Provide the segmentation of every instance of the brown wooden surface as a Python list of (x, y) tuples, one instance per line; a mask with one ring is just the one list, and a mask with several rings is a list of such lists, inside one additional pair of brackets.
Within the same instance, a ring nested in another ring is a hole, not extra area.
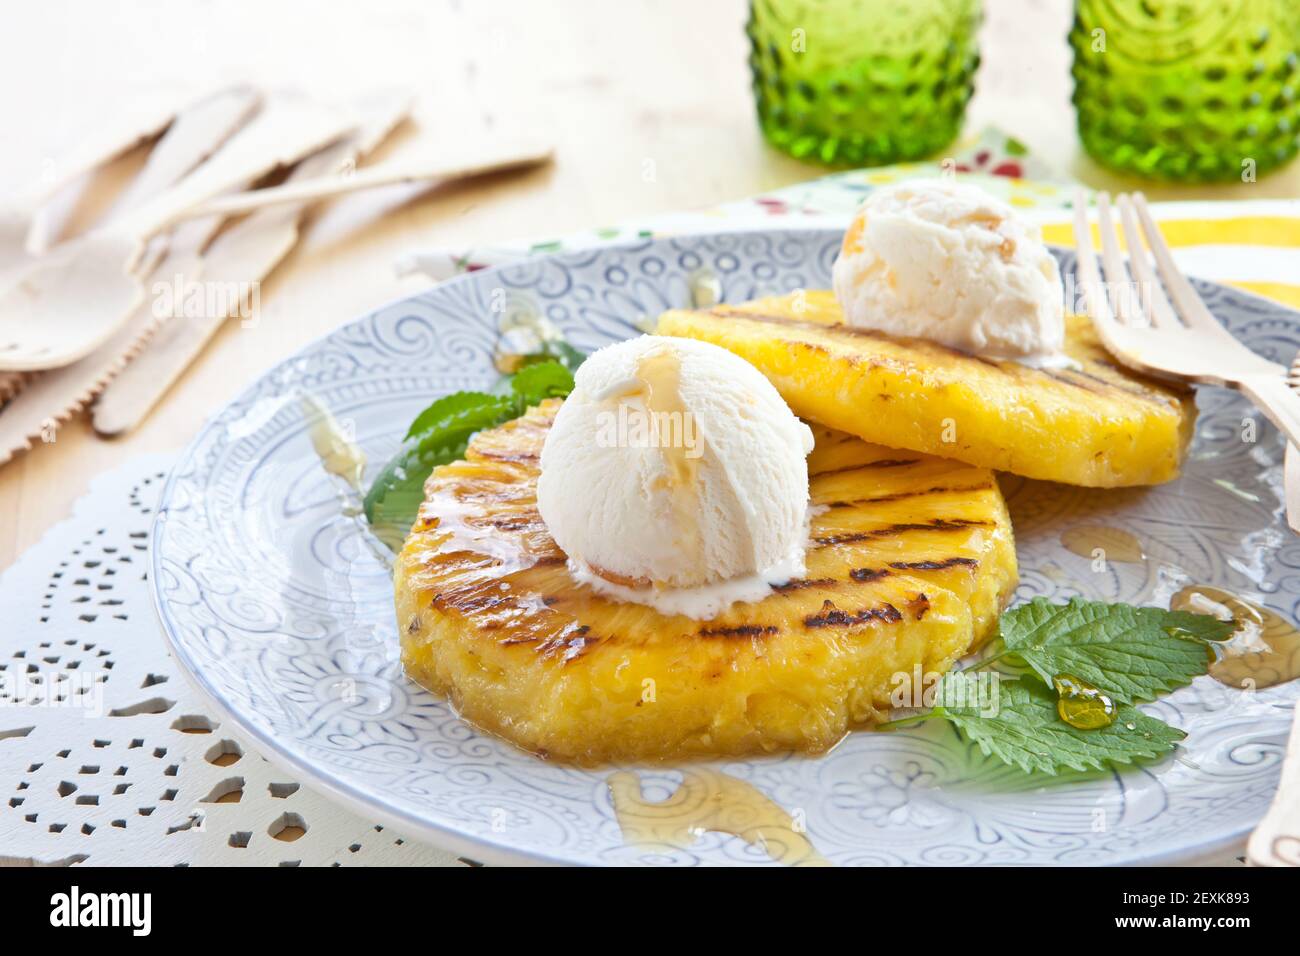
[[(199, 90), (239, 78), (342, 100), (378, 87), (407, 88), (417, 95), (417, 118), (387, 152), (391, 156), (491, 129), (539, 128), (555, 139), (559, 159), (552, 169), (480, 182), (414, 198), (406, 187), (344, 201), (323, 217), (311, 242), (299, 248), (262, 289), (262, 322), (253, 330), (230, 324), (141, 430), (119, 441), (101, 441), (80, 421), (0, 471), (0, 568), (5, 567), (69, 511), (95, 475), (141, 453), (182, 447), (203, 421), (272, 362), (375, 305), (418, 289), (423, 281), (396, 279), (391, 265), (399, 253), (415, 247), (551, 236), (655, 213), (718, 203), (817, 176), (821, 171), (766, 148), (754, 124), (748, 83), (743, 0), (555, 0), (551, 2), (396, 0), (363, 4), (283, 4), (237, 0), (137, 0), (131, 3), (46, 0), (8, 9), (0, 77), (7, 131), (0, 155), (0, 190), (22, 186), (132, 91), (169, 83)], [(986, 0), (982, 66), (967, 129), (993, 124), (1021, 138), (1038, 155), (1095, 187), (1122, 185), (1079, 155), (1069, 100), (1068, 0)], [(1226, 188), (1147, 189), (1154, 198), (1259, 198), (1300, 196), (1300, 163), (1275, 176)], [(647, 159), (654, 163), (655, 178), (644, 177)]]

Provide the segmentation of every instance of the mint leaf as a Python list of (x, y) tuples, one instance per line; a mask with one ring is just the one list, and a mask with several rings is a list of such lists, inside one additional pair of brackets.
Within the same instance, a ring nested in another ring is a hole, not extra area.
[[(364, 500), (364, 511), (372, 533), (395, 552), (400, 549), (416, 518), (424, 497), (424, 484), (434, 468), (463, 458), (469, 441), (478, 428), (468, 431), (462, 429), (445, 432), (445, 443), (439, 443), (432, 435), (423, 443), (415, 440), (407, 442), (376, 477)], [(490, 427), (496, 424), (496, 419), (481, 427)]]
[(976, 675), (969, 672), (953, 672), (945, 675), (936, 687), (934, 714), (950, 721), (965, 737), (978, 744), (982, 752), (1029, 772), (1038, 771), (1053, 775), (1064, 769), (1100, 770), (1142, 759), (1156, 758), (1173, 750), (1186, 734), (1128, 705), (1119, 705), (1114, 723), (1101, 729), (1078, 730), (1058, 718), (1056, 693), (1032, 680), (1002, 680), (984, 684), (984, 694), (980, 694), (979, 681), (992, 675)]
[(1149, 701), (1205, 673), (1210, 659), (1206, 641), (1227, 639), (1235, 625), (1207, 615), (1076, 599), (1059, 606), (1040, 598), (1006, 612), (1000, 620), (1000, 635), (1005, 649), (1022, 659), (1050, 688), (1053, 678), (1066, 673), (1093, 685), (1123, 704)]
[(364, 511), (372, 532), (394, 551), (399, 550), (417, 516), (424, 497), (423, 485), (434, 468), (462, 458), (474, 434), (517, 417), (546, 398), (566, 396), (574, 386), (572, 371), (558, 360), (547, 359), (527, 364), (503, 382), (495, 393), (464, 391), (439, 398), (414, 419), (398, 452), (382, 469), (365, 496)]
[(507, 412), (511, 406), (500, 396), (480, 392), (462, 391), (439, 398), (417, 416), (406, 433), (406, 440), (416, 439), (456, 428), (459, 422), (484, 421), (494, 419)]
[(515, 403), (516, 416), (521, 415), (529, 408), (548, 398), (567, 396), (574, 388), (574, 376), (568, 367), (554, 359), (526, 365), (509, 379), (510, 391)]
[(434, 467), (462, 458), (469, 441), (478, 431), (497, 425), (515, 415), (515, 403), (511, 398), (478, 392), (458, 392), (439, 399), (417, 416), (401, 448), (387, 463), (373, 482), (364, 499), (364, 511), (373, 533), (394, 551), (399, 549), (416, 517), (423, 498), (423, 486)]

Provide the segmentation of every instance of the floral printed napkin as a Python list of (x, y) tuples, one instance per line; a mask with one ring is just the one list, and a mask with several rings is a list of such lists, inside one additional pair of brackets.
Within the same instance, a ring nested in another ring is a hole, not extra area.
[[(560, 237), (472, 248), (419, 250), (403, 256), (396, 265), (400, 274), (419, 274), (440, 281), (460, 273), (512, 262), (530, 256), (635, 240), (701, 232), (775, 228), (844, 228), (866, 192), (908, 178), (935, 177), (955, 173), (996, 195), (1044, 226), (1044, 239), (1059, 245), (1073, 246), (1069, 209), (1077, 185), (1028, 153), (1023, 144), (998, 130), (990, 129), (957, 147), (951, 156), (940, 160), (840, 172), (712, 208), (651, 216), (642, 221)], [(1230, 284), (1300, 308), (1300, 280), (1295, 265), (1300, 242), (1300, 200), (1274, 201), (1156, 203), (1152, 208), (1181, 268), (1193, 275)]]

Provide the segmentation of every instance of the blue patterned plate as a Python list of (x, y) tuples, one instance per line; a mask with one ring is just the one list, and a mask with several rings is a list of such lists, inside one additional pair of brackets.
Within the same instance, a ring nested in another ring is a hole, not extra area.
[[(340, 513), (338, 489), (313, 453), (300, 395), (313, 394), (353, 431), (375, 470), (396, 447), (410, 419), (435, 395), (494, 382), (491, 357), (500, 324), (521, 309), (538, 309), (584, 351), (637, 334), (637, 322), (687, 302), (701, 275), (713, 275), (724, 302), (827, 285), (840, 236), (824, 230), (702, 235), (556, 256), (464, 276), (344, 326), (266, 374), (204, 427), (169, 479), (154, 532), (153, 581), (160, 617), (178, 658), (219, 708), (272, 756), (363, 813), (478, 859), (583, 863), (773, 863), (769, 847), (710, 830), (688, 845), (627, 843), (615, 813), (608, 772), (580, 770), (542, 762), (463, 724), (448, 705), (406, 680), (400, 669), (389, 574), (354, 520)], [(1172, 861), (1220, 849), (1240, 839), (1261, 817), (1275, 789), (1299, 682), (1246, 694), (1205, 678), (1149, 708), (1191, 734), (1180, 757), (1119, 773), (1033, 778), (983, 758), (938, 722), (911, 731), (854, 734), (823, 758), (789, 757), (637, 771), (646, 802), (663, 801), (688, 781), (725, 779), (799, 825), (819, 854), (838, 864), (1086, 864)], [(1285, 529), (1280, 498), (1282, 445), (1274, 429), (1232, 393), (1202, 388), (1197, 440), (1183, 479), (1157, 488), (1102, 492), (1005, 477), (1022, 566), (1019, 598), (1076, 596), (1161, 605), (1188, 583), (1218, 585), (1294, 618), (1300, 595), (1300, 542)], [(1223, 287), (1197, 283), (1210, 307), (1246, 344), (1286, 364), (1300, 347), (1300, 324), (1279, 305)], [(1062, 543), (1063, 532), (1119, 527), (1138, 538), (1146, 558), (1098, 566)]]

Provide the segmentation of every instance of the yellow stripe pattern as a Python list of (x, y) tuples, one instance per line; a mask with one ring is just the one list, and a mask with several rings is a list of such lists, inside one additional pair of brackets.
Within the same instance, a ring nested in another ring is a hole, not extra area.
[[(1167, 243), (1174, 248), (1202, 245), (1233, 245), (1300, 249), (1300, 218), (1277, 216), (1257, 216), (1214, 219), (1160, 220), (1159, 227)], [(1227, 284), (1273, 299), (1300, 310), (1300, 284), (1275, 281), (1232, 281)], [(1074, 245), (1072, 227), (1068, 222), (1043, 226), (1043, 239), (1048, 243), (1069, 247)], [(1100, 238), (1095, 222), (1092, 227), (1094, 247), (1100, 247)]]

